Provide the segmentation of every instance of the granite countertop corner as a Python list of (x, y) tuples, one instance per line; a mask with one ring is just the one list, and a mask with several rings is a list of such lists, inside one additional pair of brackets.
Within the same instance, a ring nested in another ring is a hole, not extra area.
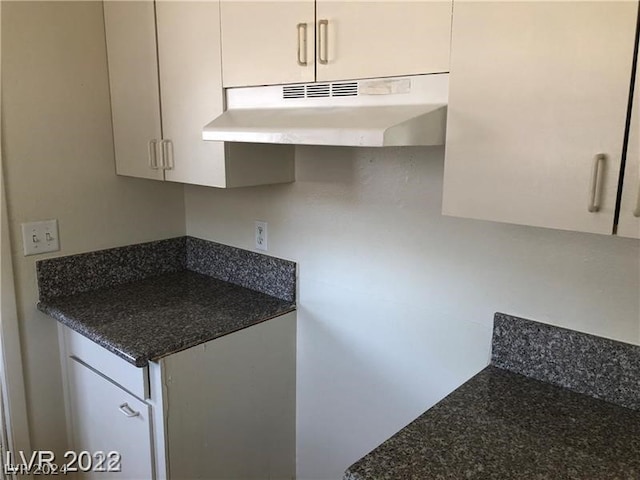
[(40, 310), (136, 366), (141, 367), (170, 354), (217, 338), (295, 310), (295, 263), (191, 237), (172, 239), (41, 261), (37, 265), (40, 290)]

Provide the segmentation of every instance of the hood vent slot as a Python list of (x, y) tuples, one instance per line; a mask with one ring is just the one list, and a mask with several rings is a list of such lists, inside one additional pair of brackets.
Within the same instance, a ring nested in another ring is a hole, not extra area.
[(305, 85), (288, 85), (283, 87), (283, 99), (300, 98), (305, 98)]
[(310, 84), (306, 86), (306, 94), (307, 98), (323, 98), (330, 97), (330, 84)]
[(342, 82), (340, 83), (331, 83), (332, 89), (332, 94), (331, 96), (335, 97), (354, 96), (358, 95), (358, 82)]
[(358, 82), (337, 82), (335, 83), (318, 83), (299, 85), (287, 85), (282, 87), (282, 99), (320, 98), (358, 96)]

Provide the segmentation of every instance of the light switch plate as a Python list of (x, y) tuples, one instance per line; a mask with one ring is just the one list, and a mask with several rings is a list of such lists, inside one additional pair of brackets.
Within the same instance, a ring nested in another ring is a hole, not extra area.
[(50, 220), (25, 223), (21, 224), (22, 230), (24, 254), (26, 256), (39, 254), (47, 252), (58, 251), (60, 248), (57, 218)]

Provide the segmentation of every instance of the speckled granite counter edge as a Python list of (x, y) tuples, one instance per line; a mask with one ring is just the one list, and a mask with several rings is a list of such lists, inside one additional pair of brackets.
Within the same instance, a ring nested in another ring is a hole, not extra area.
[(52, 298), (71, 295), (132, 282), (155, 276), (186, 269), (270, 295), (289, 302), (296, 302), (296, 264), (290, 261), (210, 241), (188, 236), (174, 238), (84, 253), (36, 261), (36, 273), (40, 301)]
[(492, 365), (507, 370), (635, 410), (640, 410), (640, 346), (625, 343), (501, 313), (495, 313), (492, 345)]

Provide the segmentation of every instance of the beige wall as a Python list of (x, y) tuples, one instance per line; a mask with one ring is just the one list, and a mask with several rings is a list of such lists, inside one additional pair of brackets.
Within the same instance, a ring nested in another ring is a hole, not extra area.
[(101, 2), (2, 2), (2, 118), (5, 177), (18, 301), (18, 307), (32, 445), (33, 449), (64, 449), (64, 419), (55, 321), (36, 311), (37, 291), (35, 279), (35, 261), (46, 256), (24, 257), (21, 250), (20, 222), (58, 218), (62, 250), (53, 255), (62, 255), (169, 237), (184, 234), (183, 186), (115, 176)]
[(365, 149), (298, 147), (295, 184), (225, 191), (189, 186), (185, 189), (188, 234), (253, 250), (253, 221), (268, 221), (270, 254), (299, 262), (298, 359), (298, 471), (300, 480), (340, 478), (344, 469), (488, 363), (493, 312), (501, 311), (633, 343), (640, 344), (640, 242), (635, 240), (444, 217), (440, 214), (443, 170), (443, 148)]

